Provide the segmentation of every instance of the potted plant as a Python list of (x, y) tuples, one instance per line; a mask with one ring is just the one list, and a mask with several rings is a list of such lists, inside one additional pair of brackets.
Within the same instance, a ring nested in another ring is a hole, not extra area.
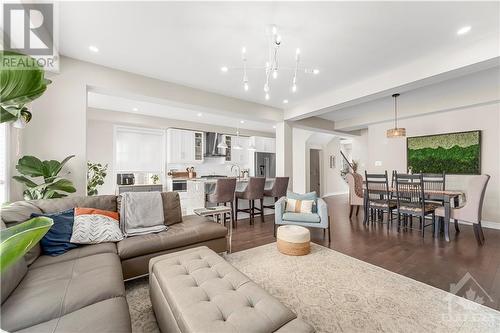
[(154, 184), (156, 185), (159, 181), (160, 180), (159, 175), (155, 174), (151, 176), (151, 179), (153, 183)]
[[(24, 127), (31, 119), (32, 115), (27, 106), (28, 104), (42, 95), (51, 81), (43, 77), (45, 73), (42, 67), (32, 65), (28, 66), (25, 64), (36, 64), (35, 59), (19, 53), (7, 51), (0, 51), (0, 80), (1, 84), (0, 95), (0, 123), (7, 122), (14, 122), (14, 126), (20, 128)], [(16, 61), (8, 61), (7, 57)]]
[(0, 271), (2, 272), (17, 261), (23, 256), (35, 245), (41, 240), (53, 224), (53, 220), (46, 217), (37, 217), (27, 221), (5, 229), (0, 230)]
[[(20, 159), (15, 167), (22, 176), (13, 176), (13, 179), (23, 184), (27, 187), (23, 194), (25, 200), (59, 198), (67, 196), (67, 193), (73, 193), (77, 191), (70, 180), (60, 177), (59, 174), (66, 162), (76, 155), (72, 155), (67, 157), (61, 162), (54, 160), (47, 160), (43, 161), (33, 156), (25, 156)], [(43, 177), (43, 181), (39, 183), (34, 180), (27, 178), (27, 176), (35, 178)]]
[(87, 195), (91, 196), (93, 195), (97, 195), (98, 193), (97, 187), (104, 184), (104, 180), (107, 174), (108, 163), (104, 167), (101, 163), (97, 163), (87, 162)]

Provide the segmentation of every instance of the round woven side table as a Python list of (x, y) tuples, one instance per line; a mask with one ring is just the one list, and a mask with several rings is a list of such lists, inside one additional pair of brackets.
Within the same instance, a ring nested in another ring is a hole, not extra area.
[(306, 255), (310, 253), (310, 233), (308, 229), (304, 227), (300, 226), (292, 225), (284, 225), (277, 228), (277, 247), (280, 252), (286, 255), (299, 256)]

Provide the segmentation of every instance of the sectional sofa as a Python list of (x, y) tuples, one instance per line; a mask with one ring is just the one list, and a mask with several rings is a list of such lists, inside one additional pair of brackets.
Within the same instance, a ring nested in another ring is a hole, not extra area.
[[(199, 246), (206, 246), (216, 252), (225, 252), (227, 247), (226, 237), (227, 229), (223, 226), (198, 216), (182, 217), (179, 196), (176, 192), (162, 193), (165, 221), (169, 229), (161, 233), (130, 237), (116, 243), (105, 243), (94, 245), (82, 246), (55, 257), (43, 255), (40, 246), (36, 245), (25, 257), (1, 275), (1, 329), (11, 332), (34, 332), (38, 333), (51, 332), (131, 332), (129, 311), (125, 295), (124, 280), (148, 274), (148, 264), (150, 259), (159, 255)], [(32, 213), (51, 213), (65, 210), (75, 207), (87, 207), (114, 211), (118, 211), (118, 197), (111, 195), (89, 197), (73, 197), (57, 199), (18, 202), (1, 209), (2, 228), (28, 220)]]

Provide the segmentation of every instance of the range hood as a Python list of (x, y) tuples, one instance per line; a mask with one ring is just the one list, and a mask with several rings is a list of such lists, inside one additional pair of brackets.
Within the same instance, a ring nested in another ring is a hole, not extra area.
[(206, 132), (205, 135), (205, 152), (204, 157), (225, 157), (226, 155), (226, 149), (216, 147), (220, 144), (224, 142), (225, 138), (224, 134), (211, 132)]

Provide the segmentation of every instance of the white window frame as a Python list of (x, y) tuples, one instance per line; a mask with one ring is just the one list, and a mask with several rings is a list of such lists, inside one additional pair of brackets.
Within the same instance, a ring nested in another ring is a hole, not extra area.
[[(163, 184), (166, 167), (166, 132), (164, 129), (150, 128), (118, 125), (114, 125), (113, 130), (113, 181), (116, 181), (117, 174), (122, 173), (135, 173), (139, 172), (144, 173), (153, 173), (160, 172), (160, 179)], [(117, 164), (116, 157), (116, 152), (117, 134), (119, 130), (124, 131), (131, 131), (161, 135), (162, 137), (162, 141), (161, 154), (162, 152), (161, 162), (162, 170), (143, 170), (145, 171), (117, 170), (116, 168)]]

